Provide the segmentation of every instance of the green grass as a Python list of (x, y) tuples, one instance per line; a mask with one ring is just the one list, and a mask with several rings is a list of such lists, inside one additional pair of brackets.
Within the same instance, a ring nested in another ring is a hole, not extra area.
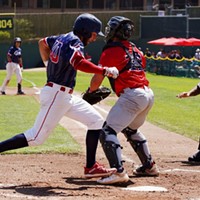
[[(0, 96), (0, 141), (7, 139), (32, 127), (39, 110), (39, 104), (36, 99), (31, 96), (26, 95), (24, 96), (20, 96), (12, 95), (14, 96), (7, 95), (5, 96)], [(79, 145), (65, 129), (59, 125), (58, 125), (47, 140), (46, 140), (44, 144), (36, 147), (24, 148), (17, 150), (9, 151), (5, 153), (78, 153), (81, 149)], [(46, 80), (44, 72), (24, 72), (24, 77), (36, 83), (36, 86), (41, 87), (43, 86)], [(16, 86), (16, 78), (13, 76), (12, 80), (9, 86)], [(5, 72), (1, 70), (0, 77), (0, 81), (2, 82), (5, 76)], [(24, 81), (23, 86), (26, 87), (31, 87), (31, 83)]]
[(200, 113), (200, 106), (199, 102), (200, 100), (200, 96), (193, 97), (182, 99), (175, 98), (177, 94), (184, 91), (188, 91), (195, 87), (199, 81), (198, 79), (181, 78), (175, 77), (160, 76), (156, 75), (148, 74), (148, 78), (150, 81), (151, 88), (153, 89), (155, 96), (155, 103), (150, 113), (149, 112), (148, 120), (154, 124), (159, 126), (165, 129), (184, 135), (198, 141), (200, 134), (200, 127), (199, 123)]

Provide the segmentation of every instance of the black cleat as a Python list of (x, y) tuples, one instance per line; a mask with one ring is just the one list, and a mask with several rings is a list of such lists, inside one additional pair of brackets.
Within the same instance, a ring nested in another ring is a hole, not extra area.
[(18, 95), (24, 95), (26, 94), (22, 91), (18, 91), (17, 94)]
[(200, 151), (197, 152), (197, 153), (192, 156), (188, 158), (188, 162), (197, 163), (199, 163), (200, 165)]
[(3, 95), (6, 95), (5, 91), (1, 91), (2, 96)]

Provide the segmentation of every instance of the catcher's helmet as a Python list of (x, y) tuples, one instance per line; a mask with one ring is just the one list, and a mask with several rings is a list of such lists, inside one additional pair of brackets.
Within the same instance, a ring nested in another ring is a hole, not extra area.
[(129, 19), (122, 16), (114, 16), (109, 20), (105, 29), (105, 35), (106, 41), (108, 41), (114, 37), (116, 37), (122, 40), (126, 40), (130, 38), (133, 34), (134, 29), (134, 25), (132, 21)]
[(99, 35), (104, 36), (104, 35), (101, 31), (102, 26), (102, 22), (97, 18), (93, 15), (88, 13), (85, 13), (78, 16), (74, 23), (73, 30), (74, 34), (76, 34), (80, 35), (84, 38), (90, 38), (92, 32), (96, 32)]

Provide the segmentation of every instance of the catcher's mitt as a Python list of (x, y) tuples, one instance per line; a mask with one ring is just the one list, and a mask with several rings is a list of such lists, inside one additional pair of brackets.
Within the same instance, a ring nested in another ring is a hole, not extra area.
[(96, 90), (90, 93), (89, 94), (89, 89), (83, 94), (82, 98), (86, 101), (92, 105), (97, 103), (109, 96), (111, 94), (111, 90), (109, 88), (102, 86), (100, 87)]

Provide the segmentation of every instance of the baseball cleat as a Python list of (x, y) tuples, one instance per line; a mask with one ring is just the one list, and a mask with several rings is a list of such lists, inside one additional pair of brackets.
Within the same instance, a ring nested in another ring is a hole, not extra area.
[(192, 156), (188, 158), (188, 162), (195, 163), (199, 163), (200, 165), (200, 151), (197, 152), (197, 153)]
[(156, 164), (154, 163), (156, 162), (152, 162), (151, 166), (152, 167), (148, 168), (144, 166), (141, 166), (136, 169), (133, 170), (133, 174), (137, 176), (159, 176), (159, 170)]
[(6, 95), (5, 91), (1, 91), (2, 96), (3, 95)]
[(92, 166), (94, 167), (88, 168), (84, 167), (84, 174), (85, 178), (90, 178), (103, 177), (108, 176), (116, 172), (117, 171), (116, 168), (106, 168), (102, 165), (97, 162)]
[(24, 95), (26, 94), (22, 91), (18, 91), (17, 94), (18, 95)]
[(97, 179), (97, 183), (104, 184), (106, 185), (109, 184), (124, 183), (129, 181), (129, 177), (127, 173), (126, 172), (126, 171), (121, 172), (123, 173), (117, 173), (119, 172), (114, 173), (111, 175), (107, 177), (102, 178), (98, 180)]

